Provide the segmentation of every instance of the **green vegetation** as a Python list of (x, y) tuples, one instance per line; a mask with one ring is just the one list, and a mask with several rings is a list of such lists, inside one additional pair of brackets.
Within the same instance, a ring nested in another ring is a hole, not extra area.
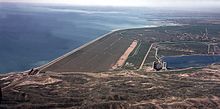
[(184, 28), (179, 31), (182, 32), (196, 34), (201, 34), (201, 32), (205, 33), (205, 29), (207, 28), (208, 30), (208, 34), (209, 32), (210, 36), (216, 36), (220, 33), (218, 33), (220, 26), (220, 25), (216, 25), (210, 24), (212, 25), (207, 24), (203, 25), (205, 24), (201, 24), (199, 25), (193, 25), (189, 26), (190, 28), (191, 29), (187, 28)]
[(135, 69), (139, 68), (139, 67), (141, 64), (150, 46), (150, 44), (146, 42), (142, 41), (139, 41), (138, 45), (137, 46), (133, 52), (131, 53), (126, 61), (125, 65), (124, 66), (125, 69)]
[(207, 50), (208, 48), (207, 44), (202, 42), (189, 41), (185, 41), (183, 42), (161, 43), (158, 45), (161, 46), (161, 50), (159, 47), (159, 55), (164, 56), (180, 55), (184, 55), (199, 54), (207, 54)]
[(156, 61), (155, 54), (156, 50), (152, 48), (148, 55), (148, 56), (145, 62), (145, 66), (152, 66), (153, 62)]

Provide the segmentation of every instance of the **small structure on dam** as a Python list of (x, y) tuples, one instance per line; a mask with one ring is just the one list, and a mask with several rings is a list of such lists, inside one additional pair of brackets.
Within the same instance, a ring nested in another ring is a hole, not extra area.
[(216, 54), (216, 50), (218, 47), (218, 43), (209, 43), (208, 46), (208, 54), (212, 54), (212, 55)]
[(156, 47), (155, 57), (157, 61), (154, 61), (152, 67), (154, 70), (158, 71), (163, 70), (167, 70), (167, 63), (161, 60), (161, 58), (159, 58), (158, 53), (158, 47)]

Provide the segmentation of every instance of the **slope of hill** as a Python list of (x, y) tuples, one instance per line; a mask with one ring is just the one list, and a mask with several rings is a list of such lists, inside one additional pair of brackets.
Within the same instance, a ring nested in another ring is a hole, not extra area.
[(175, 108), (184, 109), (188, 107), (193, 108), (207, 109), (208, 108), (220, 108), (220, 65), (213, 65), (208, 67), (200, 69), (193, 69), (185, 71), (168, 72), (158, 73), (147, 73), (143, 71), (118, 71), (97, 73), (57, 72), (48, 72), (43, 74), (33, 75), (28, 75), (24, 73), (5, 75), (0, 76), (1, 86), (3, 86), (3, 99), (0, 108), (39, 108), (43, 109), (54, 108), (64, 108), (101, 109), (105, 108), (118, 109), (129, 109), (133, 108), (138, 109), (149, 108), (147, 109)]

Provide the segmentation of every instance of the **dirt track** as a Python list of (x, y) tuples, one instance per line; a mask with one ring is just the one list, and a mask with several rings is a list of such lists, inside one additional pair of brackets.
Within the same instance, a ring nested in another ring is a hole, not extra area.
[(121, 68), (123, 66), (127, 59), (130, 53), (134, 50), (138, 43), (138, 41), (136, 40), (134, 40), (125, 52), (119, 59), (116, 63), (112, 68), (113, 69)]

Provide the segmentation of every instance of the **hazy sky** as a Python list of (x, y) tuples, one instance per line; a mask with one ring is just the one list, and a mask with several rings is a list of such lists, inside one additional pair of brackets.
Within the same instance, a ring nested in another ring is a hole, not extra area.
[(220, 7), (220, 0), (0, 0), (0, 1), (7, 2), (27, 2), (46, 3), (50, 3), (74, 5), (87, 5), (92, 6), (96, 5), (103, 6), (138, 6), (155, 7)]

